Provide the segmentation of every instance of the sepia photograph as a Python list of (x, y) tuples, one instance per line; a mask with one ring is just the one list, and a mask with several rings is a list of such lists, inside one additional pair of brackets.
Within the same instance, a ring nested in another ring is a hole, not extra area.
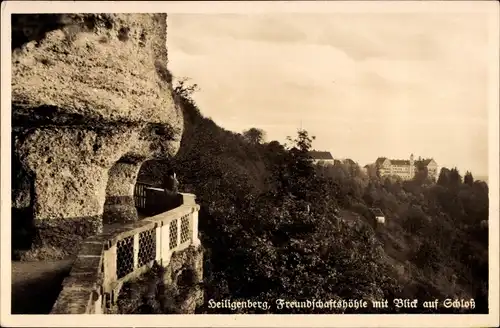
[(161, 326), (371, 326), (497, 326), (499, 321), (498, 258), (499, 3), (491, 1), (372, 1), (288, 1), (108, 2), (8, 1), (2, 4), (2, 92), (1, 129), (2, 325)]

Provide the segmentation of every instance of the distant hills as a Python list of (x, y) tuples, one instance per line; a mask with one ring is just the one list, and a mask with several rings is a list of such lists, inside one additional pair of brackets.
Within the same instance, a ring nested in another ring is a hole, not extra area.
[(486, 182), (488, 184), (489, 184), (488, 180), (488, 176), (476, 176), (475, 175), (474, 180), (478, 180)]

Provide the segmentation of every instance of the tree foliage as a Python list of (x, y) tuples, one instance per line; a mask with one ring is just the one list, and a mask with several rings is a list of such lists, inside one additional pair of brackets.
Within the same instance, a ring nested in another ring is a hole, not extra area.
[(243, 133), (243, 137), (250, 143), (255, 145), (256, 144), (262, 144), (265, 140), (265, 132), (261, 129), (255, 128), (251, 128), (249, 129), (244, 131)]
[(466, 184), (470, 186), (472, 186), (474, 182), (474, 179), (471, 172), (467, 171), (464, 177), (464, 184)]
[(178, 79), (175, 86), (173, 90), (175, 95), (176, 95), (181, 98), (184, 103), (188, 102), (193, 105), (194, 105), (193, 94), (201, 89), (199, 87), (197, 84), (190, 84), (189, 82), (190, 78), (184, 77), (179, 79)]

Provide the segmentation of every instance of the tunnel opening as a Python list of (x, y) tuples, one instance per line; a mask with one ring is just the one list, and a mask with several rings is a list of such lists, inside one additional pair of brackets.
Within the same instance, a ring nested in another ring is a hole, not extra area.
[(16, 152), (16, 140), (22, 136), (13, 131), (11, 142), (11, 184), (12, 182), (11, 197), (12, 202), (11, 209), (11, 254), (13, 260), (19, 260), (22, 253), (28, 251), (33, 245), (36, 235), (34, 223), (33, 203), (34, 199), (34, 176), (24, 168)]
[(182, 198), (179, 192), (179, 183), (177, 179), (177, 174), (173, 166), (170, 161), (160, 160), (150, 160), (143, 163), (138, 174), (134, 190), (134, 196), (138, 213), (140, 217), (151, 216), (176, 208), (182, 204)]
[(108, 170), (108, 179), (105, 194), (105, 200), (103, 214), (103, 224), (124, 223), (136, 221), (139, 219), (134, 193), (138, 173), (141, 167), (142, 162), (138, 160), (132, 160), (126, 157), (122, 157)]
[(103, 214), (103, 223), (107, 224), (132, 222), (170, 210), (177, 207), (182, 204), (182, 198), (179, 194), (179, 185), (174, 168), (170, 162), (157, 160), (139, 161), (126, 157), (122, 157), (112, 166), (108, 172), (108, 180), (106, 188), (106, 196)]

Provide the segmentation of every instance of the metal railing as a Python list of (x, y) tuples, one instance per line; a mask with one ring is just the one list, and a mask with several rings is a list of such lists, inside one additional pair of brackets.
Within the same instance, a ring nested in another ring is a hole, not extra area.
[(142, 182), (138, 182), (135, 184), (134, 191), (134, 199), (136, 207), (140, 209), (145, 209), (147, 205), (147, 198), (146, 189), (149, 188), (154, 187), (154, 185), (147, 183)]

